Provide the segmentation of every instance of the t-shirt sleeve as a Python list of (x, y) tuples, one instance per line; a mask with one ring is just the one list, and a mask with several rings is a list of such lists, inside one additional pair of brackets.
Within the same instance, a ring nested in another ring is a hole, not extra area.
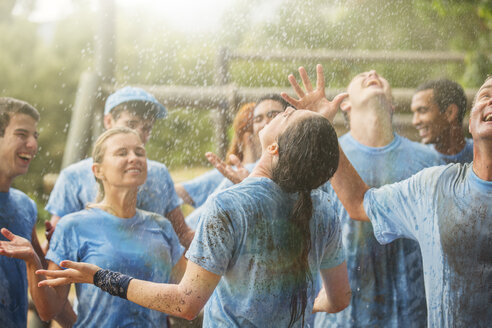
[[(330, 234), (326, 243), (322, 260), (321, 259), (320, 269), (327, 269), (335, 267), (339, 265), (345, 261), (345, 253), (342, 238), (341, 226), (340, 222), (339, 217), (338, 205), (335, 197), (330, 206), (326, 206), (328, 210), (330, 207), (335, 211), (330, 212), (327, 211), (326, 216), (332, 216), (330, 219), (329, 217), (330, 223), (330, 229), (329, 227)], [(333, 212), (336, 214), (333, 217), (333, 213)]]
[(174, 187), (174, 183), (167, 169), (163, 164), (159, 169), (155, 171), (158, 175), (149, 176), (148, 179), (152, 179), (153, 189), (155, 188), (156, 195), (152, 196), (159, 199), (149, 199), (148, 201), (153, 201), (157, 202), (162, 205), (162, 209), (159, 211), (153, 211), (165, 216), (182, 204), (181, 200), (178, 196), (176, 192)]
[(77, 181), (76, 176), (72, 173), (62, 170), (51, 193), (45, 209), (52, 214), (61, 217), (65, 216), (65, 215), (79, 211), (83, 209), (83, 205), (81, 205), (78, 199), (79, 186), (77, 186)]
[(435, 193), (435, 184), (441, 167), (434, 167), (423, 170), (410, 178), (397, 183), (386, 185), (380, 188), (367, 190), (364, 199), (364, 208), (373, 226), (374, 234), (377, 240), (382, 244), (386, 244), (398, 238), (407, 238), (419, 241), (419, 231), (426, 231), (425, 223), (431, 223), (433, 216), (433, 208), (432, 204)]
[(224, 275), (228, 269), (235, 247), (235, 235), (230, 213), (223, 210), (216, 199), (206, 201), (204, 211), (195, 234), (195, 236), (186, 255), (187, 259), (207, 270), (218, 275)]
[(57, 225), (54, 233), (50, 242), (50, 246), (46, 258), (51, 261), (58, 265), (61, 261), (66, 260), (75, 261), (79, 261), (78, 251), (79, 247), (79, 239), (78, 239), (73, 226), (72, 221), (66, 218), (62, 218)]
[(214, 169), (203, 174), (192, 180), (182, 183), (182, 185), (189, 195), (193, 201), (196, 208), (204, 204), (209, 195), (217, 188), (224, 178), (222, 174), (218, 170)]

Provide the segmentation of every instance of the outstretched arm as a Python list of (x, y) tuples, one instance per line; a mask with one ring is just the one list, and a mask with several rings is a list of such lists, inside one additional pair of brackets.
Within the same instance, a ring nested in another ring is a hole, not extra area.
[[(69, 286), (62, 287), (55, 289), (44, 287), (38, 287), (38, 283), (46, 277), (35, 274), (35, 271), (43, 268), (41, 259), (35, 251), (33, 245), (26, 239), (11, 233), (8, 229), (2, 228), (1, 232), (8, 241), (0, 241), (0, 255), (25, 260), (30, 293), (40, 317), (43, 321), (48, 321), (54, 318), (63, 308), (67, 300), (69, 290)], [(48, 267), (52, 270), (59, 270), (59, 267), (49, 261)], [(33, 240), (37, 244), (37, 238)], [(32, 234), (35, 234), (34, 229)]]
[[(323, 70), (322, 66), (318, 64), (316, 68), (317, 72), (317, 86), (314, 90), (306, 71), (303, 67), (298, 68), (306, 92), (304, 92), (297, 82), (293, 75), (289, 75), (289, 81), (297, 95), (298, 99), (293, 98), (284, 93), (281, 96), (297, 108), (302, 108), (314, 111), (323, 115), (332, 123), (335, 116), (341, 103), (349, 94), (343, 93), (336, 96), (331, 103), (326, 99), (325, 92), (325, 86)], [(330, 181), (333, 188), (351, 218), (355, 220), (369, 221), (363, 206), (363, 202), (365, 193), (369, 188), (360, 177), (347, 158), (340, 147), (340, 157), (338, 169)]]
[[(170, 284), (149, 282), (136, 279), (132, 279), (128, 285), (127, 296), (128, 300), (145, 307), (190, 320), (196, 317), (208, 300), (220, 280), (221, 276), (212, 273), (204, 269), (195, 263), (188, 261), (185, 274), (179, 284)], [(69, 261), (62, 261), (61, 266), (67, 268), (67, 270), (59, 271), (38, 270), (38, 274), (42, 274), (51, 275), (50, 279), (40, 282), (39, 286), (61, 286), (72, 283), (93, 283), (95, 273), (101, 269), (94, 265), (86, 263), (80, 263)]]
[(194, 236), (194, 231), (190, 229), (190, 227), (185, 223), (184, 216), (179, 206), (175, 208), (175, 209), (166, 214), (166, 218), (170, 221), (179, 239), (181, 244), (186, 248), (188, 248), (192, 241)]

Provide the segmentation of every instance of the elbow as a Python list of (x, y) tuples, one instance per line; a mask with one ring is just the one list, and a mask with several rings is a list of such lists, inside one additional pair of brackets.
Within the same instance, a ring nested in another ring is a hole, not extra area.
[(57, 313), (56, 313), (53, 311), (39, 309), (37, 306), (37, 311), (40, 319), (45, 322), (49, 322), (49, 321), (53, 320)]
[(337, 313), (345, 309), (350, 305), (351, 300), (351, 296), (352, 294), (350, 290), (345, 296), (346, 297), (341, 298), (334, 304), (333, 305), (328, 312), (329, 313)]
[(202, 309), (190, 308), (192, 307), (187, 307), (183, 309), (182, 309), (177, 316), (178, 316), (189, 321), (194, 320), (199, 314), (201, 310)]

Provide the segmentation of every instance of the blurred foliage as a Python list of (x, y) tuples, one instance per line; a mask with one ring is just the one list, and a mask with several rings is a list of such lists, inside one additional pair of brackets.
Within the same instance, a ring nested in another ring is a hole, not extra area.
[[(250, 0), (233, 0), (221, 19), (218, 31), (189, 34), (172, 27), (155, 12), (151, 12), (137, 3), (130, 7), (116, 7), (116, 45), (114, 82), (118, 87), (129, 84), (209, 86), (214, 84), (216, 57), (221, 46), (236, 51), (268, 51), (330, 49), (417, 50), (455, 51), (467, 54), (465, 64), (370, 64), (364, 63), (348, 64), (341, 61), (324, 63), (328, 87), (344, 88), (355, 73), (374, 67), (389, 80), (393, 87), (414, 87), (425, 80), (444, 76), (457, 80), (466, 87), (478, 87), (492, 68), (488, 56), (492, 51), (492, 5), (490, 0), (465, 1), (451, 0), (328, 0), (274, 0), (270, 1)], [(40, 110), (42, 117), (40, 124), (40, 150), (27, 175), (16, 179), (15, 186), (29, 193), (42, 206), (46, 199), (42, 189), (42, 178), (45, 173), (59, 171), (79, 78), (82, 72), (94, 69), (95, 36), (98, 28), (98, 14), (89, 1), (73, 0), (73, 12), (61, 20), (45, 23), (29, 22), (29, 13), (35, 8), (36, 0), (1, 0), (0, 5), (0, 95), (20, 98), (32, 103)], [(155, 126), (148, 148), (149, 157), (164, 162), (171, 168), (206, 164), (203, 153), (214, 148), (213, 143), (214, 129), (208, 111), (187, 109), (171, 109), (169, 117)], [(288, 86), (286, 75), (297, 71), (297, 66), (306, 65), (312, 74), (313, 63), (298, 61), (234, 61), (229, 66), (230, 80), (237, 85), (251, 87)], [(10, 15), (14, 6), (23, 6), (22, 14)]]

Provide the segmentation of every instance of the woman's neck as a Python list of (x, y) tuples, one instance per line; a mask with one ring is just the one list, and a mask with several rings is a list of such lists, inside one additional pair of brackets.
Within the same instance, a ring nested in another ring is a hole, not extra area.
[(273, 163), (274, 157), (271, 155), (265, 152), (260, 158), (258, 162), (252, 171), (250, 175), (252, 177), (261, 177), (272, 178), (272, 173)]
[(108, 191), (105, 187), (105, 195), (102, 201), (95, 205), (98, 207), (111, 214), (121, 218), (129, 218), (133, 217), (136, 213), (136, 208), (137, 196), (138, 188), (130, 189), (111, 189), (110, 187)]

